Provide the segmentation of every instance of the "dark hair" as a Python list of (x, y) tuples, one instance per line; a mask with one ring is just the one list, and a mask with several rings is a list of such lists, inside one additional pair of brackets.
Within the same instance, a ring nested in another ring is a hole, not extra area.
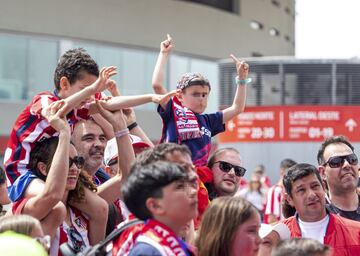
[(0, 185), (4, 184), (6, 181), (6, 177), (4, 169), (0, 166)]
[(317, 160), (319, 165), (324, 165), (325, 163), (324, 154), (325, 148), (331, 144), (338, 144), (342, 143), (345, 144), (350, 147), (351, 150), (354, 151), (354, 147), (352, 145), (349, 141), (347, 137), (340, 135), (338, 136), (332, 136), (327, 138), (321, 145), (318, 151), (317, 156)]
[(145, 152), (140, 153), (136, 160), (136, 163), (141, 165), (145, 165), (153, 162), (161, 160), (162, 161), (166, 161), (167, 159), (167, 155), (176, 152), (180, 152), (184, 154), (188, 154), (191, 158), (191, 152), (187, 146), (185, 145), (181, 145), (174, 143), (162, 143), (157, 145), (153, 148), (145, 151)]
[(281, 202), (281, 207), (282, 213), (285, 219), (291, 217), (295, 215), (296, 211), (296, 209), (289, 204), (286, 198), (283, 198)]
[(303, 238), (291, 238), (293, 239), (284, 240), (280, 242), (276, 248), (275, 247), (272, 253), (272, 256), (317, 256), (322, 254), (323, 256), (324, 254), (330, 251), (330, 247), (321, 243), (318, 241), (313, 239)]
[(148, 198), (160, 198), (163, 196), (162, 192), (162, 188), (176, 181), (187, 179), (187, 175), (181, 167), (173, 163), (162, 161), (158, 161), (156, 162), (145, 165), (134, 164), (131, 169), (129, 176), (122, 187), (122, 190), (124, 201), (129, 210), (139, 219), (144, 220), (152, 217), (151, 213), (147, 207), (146, 202)]
[(207, 166), (210, 168), (212, 168), (216, 161), (217, 160), (216, 157), (224, 152), (228, 151), (232, 151), (238, 154), (240, 154), (238, 150), (234, 148), (230, 147), (226, 147), (228, 148), (222, 148), (217, 150), (211, 154), (208, 160)]
[(55, 70), (54, 77), (55, 88), (59, 91), (60, 89), (60, 81), (61, 77), (66, 77), (69, 81), (71, 85), (78, 80), (81, 79), (84, 72), (93, 75), (97, 77), (99, 76), (99, 69), (97, 64), (92, 58), (86, 51), (85, 49), (81, 48), (75, 48), (77, 49), (72, 49), (65, 52), (61, 57), (59, 61)]
[(322, 185), (323, 185), (322, 180), (318, 171), (316, 167), (310, 164), (304, 163), (299, 163), (301, 164), (296, 164), (289, 168), (283, 179), (283, 184), (287, 193), (291, 196), (292, 186), (295, 181), (299, 179), (301, 179), (308, 176), (314, 173), (321, 184)]
[[(45, 182), (47, 176), (40, 172), (40, 171), (37, 167), (38, 162), (43, 162), (46, 166), (46, 172), (48, 173), (50, 169), (52, 163), (53, 157), (57, 148), (59, 139), (58, 137), (51, 137), (39, 142), (37, 142), (34, 148), (31, 150), (29, 163), (29, 167), (34, 174), (39, 178)], [(79, 175), (78, 181), (74, 190), (69, 191), (68, 202), (80, 202), (78, 203), (84, 202), (85, 196), (85, 188), (87, 188), (94, 192), (98, 191), (90, 176), (85, 172), (87, 171), (82, 170)]]
[(69, 191), (67, 202), (71, 204), (72, 203), (81, 203), (85, 202), (85, 190), (86, 188), (95, 193), (97, 192), (97, 188), (93, 181), (91, 177), (85, 170), (81, 170), (81, 171), (78, 178), (75, 189)]
[(46, 172), (48, 172), (50, 168), (52, 162), (53, 156), (55, 153), (58, 143), (58, 137), (51, 137), (36, 143), (34, 148), (31, 150), (29, 164), (29, 168), (41, 179), (45, 181), (46, 180), (46, 176), (39, 171), (37, 167), (38, 162), (43, 162), (46, 166)]
[(285, 158), (287, 159), (283, 159), (280, 164), (280, 169), (281, 167), (284, 171), (285, 170), (296, 164), (297, 164), (297, 162), (289, 158)]

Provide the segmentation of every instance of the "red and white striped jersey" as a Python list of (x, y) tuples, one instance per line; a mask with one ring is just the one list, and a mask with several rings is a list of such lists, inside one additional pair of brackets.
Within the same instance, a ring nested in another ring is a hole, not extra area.
[[(58, 135), (58, 133), (52, 128), (48, 122), (41, 114), (42, 110), (53, 102), (61, 99), (56, 94), (48, 92), (42, 92), (35, 96), (29, 105), (27, 105), (16, 120), (12, 130), (10, 136), (5, 153), (4, 160), (4, 164), (8, 182), (8, 186), (12, 185), (17, 178), (22, 174), (26, 173), (28, 169), (28, 165), (31, 151), (35, 144), (43, 139)], [(72, 127), (80, 119), (88, 118), (88, 108), (82, 108), (78, 109), (75, 109), (67, 115), (67, 120)]]
[(281, 203), (283, 195), (283, 187), (279, 185), (274, 185), (268, 190), (266, 206), (265, 211), (265, 222), (267, 222), (267, 216), (270, 215), (275, 215), (278, 221), (279, 219), (280, 221), (282, 214)]

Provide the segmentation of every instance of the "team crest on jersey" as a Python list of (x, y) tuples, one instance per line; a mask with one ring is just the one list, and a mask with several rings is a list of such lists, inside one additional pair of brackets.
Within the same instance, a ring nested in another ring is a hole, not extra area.
[(188, 122), (188, 118), (185, 110), (181, 109), (176, 109), (175, 111), (176, 115), (178, 118), (180, 120), (186, 123)]
[(86, 229), (87, 227), (87, 223), (85, 219), (81, 216), (79, 216), (74, 219), (74, 223), (80, 228), (82, 229)]

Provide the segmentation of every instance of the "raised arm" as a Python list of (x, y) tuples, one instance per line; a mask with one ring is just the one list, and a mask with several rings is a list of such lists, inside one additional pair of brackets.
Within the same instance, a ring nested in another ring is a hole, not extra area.
[(114, 111), (126, 108), (133, 107), (147, 103), (152, 102), (158, 104), (164, 104), (165, 100), (167, 102), (173, 96), (178, 93), (178, 90), (174, 90), (170, 92), (167, 92), (169, 93), (163, 95), (157, 94), (147, 94), (143, 95), (127, 96), (120, 96), (114, 97), (110, 99), (101, 101), (101, 106), (110, 111)]
[(249, 70), (249, 68), (248, 64), (243, 61), (240, 60), (233, 55), (231, 54), (231, 58), (232, 58), (236, 65), (237, 75), (236, 81), (237, 87), (233, 103), (231, 106), (223, 110), (222, 109), (223, 115), (223, 123), (225, 123), (244, 111), (246, 102), (246, 89), (248, 81), (247, 78)]
[[(72, 110), (78, 106), (80, 102), (84, 102), (85, 101), (92, 96), (97, 92), (100, 92), (106, 89), (109, 84), (109, 78), (117, 73), (116, 67), (112, 66), (110, 67), (105, 67), (101, 69), (98, 79), (92, 84), (79, 91), (74, 94), (67, 96), (68, 95), (63, 96), (65, 104), (61, 111), (60, 115), (65, 116)], [(63, 83), (65, 88), (70, 88), (71, 86), (68, 80), (64, 77), (62, 77), (59, 83)], [(62, 94), (62, 90), (67, 90), (63, 89), (59, 92), (60, 96)], [(42, 112), (44, 118), (46, 113)]]
[(61, 201), (65, 190), (69, 167), (69, 162), (70, 132), (70, 128), (65, 118), (61, 118), (60, 115), (62, 108), (65, 105), (63, 101), (56, 101), (49, 105), (45, 112), (46, 117), (54, 129), (59, 132), (59, 139), (57, 147), (52, 159), (50, 168), (47, 172), (46, 164), (47, 163), (39, 162), (36, 167), (43, 173), (47, 173), (47, 175), (43, 190), (38, 194), (30, 198), (24, 208), (22, 213), (31, 215), (41, 220), (46, 217), (56, 204)]
[(152, 82), (152, 86), (155, 93), (160, 94), (164, 94), (167, 92), (164, 86), (164, 79), (165, 67), (169, 56), (173, 47), (172, 40), (171, 36), (168, 33), (167, 38), (167, 39), (161, 42), (160, 46), (160, 50), (158, 58), (153, 72)]
[(118, 173), (107, 181), (98, 187), (98, 195), (105, 199), (109, 203), (111, 203), (118, 199), (121, 195), (121, 187), (123, 183), (127, 178), (129, 174), (130, 168), (135, 159), (135, 156), (126, 123), (123, 117), (123, 114), (121, 110), (115, 112), (111, 112), (102, 107), (103, 102), (97, 102), (99, 113), (112, 125), (114, 133), (116, 138), (118, 150)]

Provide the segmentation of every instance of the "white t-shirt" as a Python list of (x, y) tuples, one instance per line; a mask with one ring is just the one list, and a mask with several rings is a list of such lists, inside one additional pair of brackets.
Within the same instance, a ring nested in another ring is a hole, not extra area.
[(306, 222), (302, 221), (299, 217), (298, 221), (302, 236), (302, 237), (307, 238), (311, 238), (316, 240), (322, 243), (324, 242), (324, 238), (328, 224), (329, 220), (329, 215), (327, 214), (322, 220), (315, 222)]

